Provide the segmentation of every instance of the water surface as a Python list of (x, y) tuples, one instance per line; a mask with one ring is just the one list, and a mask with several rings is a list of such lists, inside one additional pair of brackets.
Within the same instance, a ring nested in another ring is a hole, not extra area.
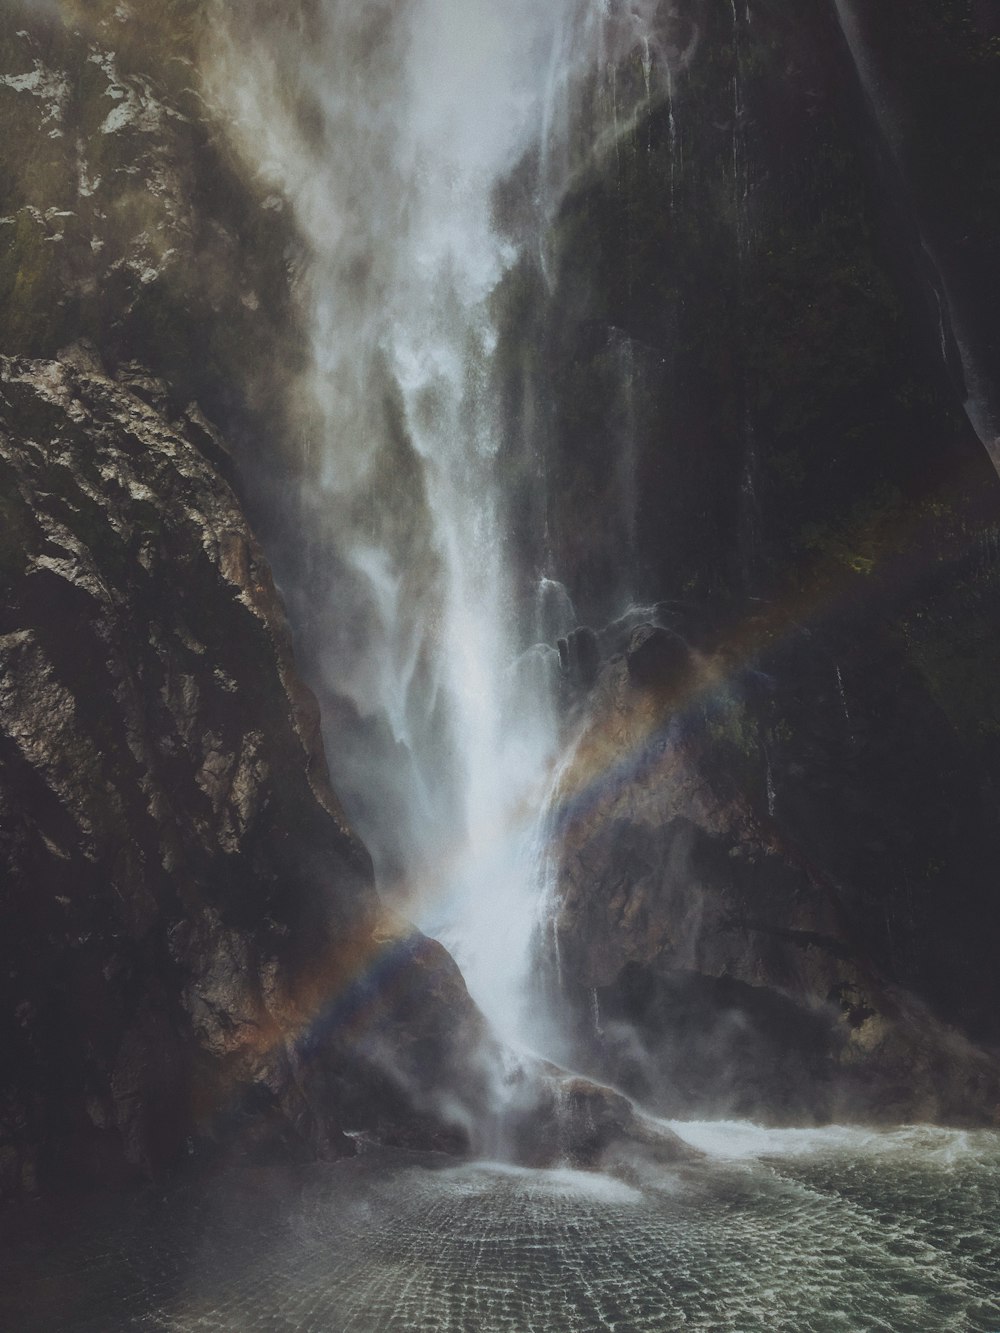
[(646, 1165), (623, 1179), (567, 1170), (527, 1171), (490, 1163), (464, 1164), (379, 1152), (336, 1166), (231, 1171), (208, 1187), (80, 1208), (56, 1233), (39, 1218), (8, 1243), (0, 1302), (0, 1326), (25, 1330), (169, 1330), (173, 1333), (310, 1330), (314, 1333), (595, 1333), (663, 1333), (675, 1329), (919, 1333), (1000, 1331), (1000, 1135), (913, 1128), (881, 1133), (852, 1129), (766, 1131), (743, 1123), (676, 1126), (706, 1154), (706, 1161), (652, 1174)]

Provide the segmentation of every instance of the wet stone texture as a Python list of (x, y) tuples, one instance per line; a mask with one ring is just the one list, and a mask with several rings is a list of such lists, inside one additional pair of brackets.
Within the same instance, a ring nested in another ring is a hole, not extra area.
[(172, 408), (162, 383), (134, 365), (109, 375), (91, 351), (76, 347), (58, 360), (0, 359), (0, 876), (0, 1083), (0, 1195), (119, 1181), (225, 1152), (338, 1155), (353, 1150), (345, 1131), (362, 1130), (431, 1146), (455, 1145), (455, 1133), (424, 1094), (439, 1083), (457, 1107), (477, 1078), (457, 1072), (481, 1034), (481, 1020), (446, 952), (380, 913), (368, 858), (330, 789), (315, 700), (296, 673), (284, 610), (264, 557), (230, 483), (226, 444), (194, 405)]
[[(562, 582), (581, 623), (562, 640), (565, 686), (591, 696), (586, 734), (561, 793), (563, 823), (548, 970), (577, 1023), (575, 1066), (613, 1079), (672, 1113), (984, 1120), (994, 1113), (998, 1079), (966, 1044), (1000, 1048), (996, 890), (1000, 717), (997, 712), (1000, 488), (978, 412), (996, 401), (998, 236), (996, 218), (998, 61), (995, 21), (964, 0), (686, 3), (620, 7), (647, 14), (672, 63), (668, 86), (646, 103), (651, 70), (634, 55), (587, 88), (574, 123), (580, 158), (541, 244), (528, 244), (496, 294), (506, 406), (505, 472), (523, 568)], [(535, 165), (527, 158), (500, 190), (516, 240), (529, 235)], [(599, 632), (603, 667), (574, 653), (587, 626)], [(837, 17), (856, 15), (861, 57), (854, 57)], [(663, 54), (653, 41), (652, 79), (663, 78)], [(679, 637), (695, 654), (687, 681)]]
[(877, 1136), (833, 1130), (804, 1143), (762, 1139), (751, 1155), (684, 1166), (629, 1181), (565, 1170), (519, 1171), (488, 1164), (456, 1167), (441, 1159), (385, 1154), (299, 1172), (245, 1171), (218, 1180), (211, 1189), (96, 1209), (72, 1217), (55, 1249), (40, 1217), (24, 1225), (3, 1272), (0, 1319), (26, 1333), (107, 1333), (138, 1328), (187, 1333), (197, 1330), (297, 1330), (301, 1333), (551, 1333), (657, 1333), (677, 1329), (832, 1333), (836, 1330), (986, 1333), (1000, 1325), (996, 1238), (1000, 1215), (1000, 1153), (996, 1136), (913, 1130)]
[[(836, 1121), (994, 1125), (1000, 1103), (1000, 1071), (993, 1032), (974, 1029), (969, 1015), (995, 981), (982, 955), (996, 928), (995, 913), (970, 901), (978, 874), (984, 891), (993, 830), (971, 789), (982, 774), (954, 765), (970, 785), (964, 802), (955, 790), (929, 795), (930, 756), (905, 751), (884, 764), (885, 743), (859, 742), (861, 757), (844, 777), (818, 742), (802, 741), (778, 712), (782, 683), (798, 673), (817, 687), (795, 718), (816, 730), (836, 708), (842, 727), (862, 725), (846, 713), (831, 666), (828, 697), (793, 645), (749, 665), (723, 648), (692, 648), (664, 625), (681, 617), (665, 603), (644, 613), (660, 621), (601, 635), (606, 655), (596, 682), (578, 705), (578, 736), (555, 797), (551, 918), (539, 940), (549, 1007), (570, 1017), (556, 1036), (564, 1063), (615, 1084), (661, 1115), (740, 1116), (784, 1125)], [(947, 900), (883, 864), (896, 837), (939, 847), (940, 863), (961, 844), (973, 867)], [(920, 743), (948, 755), (948, 732), (906, 677), (881, 688), (922, 718)], [(916, 830), (913, 819), (929, 798), (936, 811)], [(883, 702), (882, 723), (903, 726)]]

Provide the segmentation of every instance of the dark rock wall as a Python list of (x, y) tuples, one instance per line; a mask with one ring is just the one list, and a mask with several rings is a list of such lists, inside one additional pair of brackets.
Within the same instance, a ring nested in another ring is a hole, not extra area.
[(0, 855), (4, 869), (2, 993), (4, 1072), (2, 1167), (4, 1188), (65, 1185), (175, 1166), (189, 1155), (231, 1150), (339, 1153), (352, 1149), (345, 1130), (455, 1146), (468, 1128), (437, 1115), (433, 1093), (462, 1071), (480, 1032), (460, 978), (443, 950), (386, 921), (377, 903), (368, 855), (352, 833), (329, 786), (315, 700), (295, 674), (287, 624), (266, 563), (233, 493), (214, 466), (226, 447), (195, 407), (172, 419), (163, 386), (142, 373), (113, 380), (81, 357), (75, 363), (14, 359), (0, 361), (0, 457), (4, 495), (3, 596), (0, 605)]
[[(967, 493), (995, 483), (961, 408), (952, 347), (943, 361), (937, 299), (920, 244), (913, 177), (934, 173), (917, 71), (933, 65), (938, 93), (956, 104), (937, 132), (964, 146), (963, 189), (953, 192), (954, 161), (938, 143), (937, 212), (964, 234), (966, 269), (977, 272), (981, 307), (996, 284), (993, 229), (973, 224), (990, 206), (994, 148), (985, 126), (996, 121), (995, 51), (983, 38), (922, 13), (883, 19), (898, 63), (914, 71), (909, 85), (915, 124), (906, 143), (915, 167), (902, 182), (890, 165), (831, 2), (792, 6), (773, 0), (746, 8), (694, 3), (661, 9), (660, 28), (673, 60), (699, 34), (691, 64), (674, 74), (672, 99), (661, 92), (611, 146), (581, 155), (548, 242), (547, 279), (530, 253), (496, 296), (509, 333), (500, 359), (510, 414), (512, 464), (534, 455), (546, 457), (545, 513), (535, 516), (530, 559), (558, 568), (585, 617), (601, 624), (619, 610), (623, 590), (642, 600), (681, 595), (720, 606), (802, 577), (859, 506), (918, 500), (957, 480)], [(610, 88), (601, 85), (581, 110), (583, 139), (612, 120)], [(525, 230), (531, 177), (507, 185), (501, 216)], [(634, 453), (634, 512), (626, 516), (621, 453), (626, 444)], [(642, 82), (637, 66), (617, 73), (616, 98), (624, 106)]]
[(485, 1034), (461, 978), (446, 952), (380, 910), (368, 855), (349, 827), (329, 784), (315, 699), (296, 673), (284, 609), (238, 493), (242, 469), (266, 453), (272, 484), (288, 457), (287, 402), (301, 354), (292, 287), (298, 249), (281, 200), (254, 191), (215, 134), (194, 63), (207, 6), (181, 1), (138, 15), (122, 5), (66, 3), (62, 6), (6, 5), (0, 23), (0, 415), (0, 1052), (0, 1194), (123, 1181), (230, 1154), (342, 1155), (360, 1134), (412, 1146), (463, 1147), (486, 1098), (485, 1070), (472, 1066)]
[[(768, 712), (769, 677), (718, 655), (693, 653), (682, 673), (675, 656), (670, 679), (648, 672), (649, 645), (673, 633), (640, 626), (622, 652), (606, 662), (586, 705), (586, 724), (558, 793), (556, 912), (544, 944), (551, 1009), (568, 1016), (562, 1058), (609, 1079), (664, 1113), (751, 1116), (785, 1123), (838, 1118), (989, 1123), (1000, 1098), (1000, 1065), (971, 1041), (993, 1017), (982, 1010), (993, 989), (989, 906), (922, 880), (912, 866), (929, 845), (974, 876), (976, 860), (994, 856), (993, 829), (970, 776), (960, 789), (954, 773), (927, 778), (924, 766), (953, 752), (954, 742), (924, 708), (927, 733), (899, 756), (884, 737), (859, 729), (846, 767), (835, 717), (813, 711), (840, 694), (793, 662), (793, 678), (809, 697), (809, 717), (798, 719), (799, 750), (793, 776), (759, 715)], [(883, 691), (887, 730), (897, 713), (921, 717), (921, 696), (900, 694), (898, 682), (891, 703)], [(952, 842), (956, 819), (975, 843)], [(926, 828), (911, 823), (923, 810)]]
[[(0, 148), (0, 351), (46, 357), (82, 337), (96, 344), (108, 366), (137, 359), (165, 379), (179, 407), (192, 398), (242, 446), (279, 421), (302, 357), (290, 281), (299, 252), (284, 203), (249, 182), (219, 132), (202, 90), (198, 56), (209, 8), (203, 0), (174, 0), (141, 12), (104, 0), (35, 6), (13, 1), (0, 13), (0, 112), (6, 130)], [(271, 435), (270, 453), (280, 457), (279, 437)]]
[[(634, 1084), (674, 1108), (764, 1114), (991, 1115), (994, 1084), (956, 1079), (943, 1101), (927, 1091), (944, 1077), (912, 1053), (915, 1034), (940, 1022), (996, 1047), (1000, 918), (996, 903), (998, 762), (996, 693), (1000, 482), (968, 417), (957, 318), (978, 366), (995, 369), (997, 148), (998, 55), (995, 22), (971, 5), (854, 6), (882, 105), (871, 103), (831, 3), (661, 6), (661, 36), (676, 62), (699, 34), (691, 62), (630, 126), (620, 107), (642, 90), (639, 62), (591, 88), (582, 113), (608, 125), (614, 91), (624, 129), (616, 141), (581, 157), (550, 234), (546, 270), (529, 255), (497, 293), (511, 472), (523, 477), (514, 511), (526, 568), (565, 580), (582, 616), (599, 628), (632, 602), (695, 649), (692, 685), (678, 694), (666, 654), (657, 704), (637, 703), (622, 636), (604, 633), (604, 673), (583, 714), (583, 756), (567, 776), (557, 982), (575, 1018), (576, 1060), (619, 1072), (631, 1031)], [(528, 162), (503, 190), (499, 212), (515, 234), (531, 209)], [(927, 1006), (890, 1020), (900, 989)], [(532, 452), (547, 455), (547, 486), (531, 476)], [(872, 1045), (867, 1034), (884, 1020), (895, 1035)]]
[(945, 336), (963, 344), (949, 348), (949, 358), (958, 390), (980, 397), (995, 461), (1000, 404), (996, 370), (1000, 336), (994, 293), (1000, 280), (1000, 246), (992, 220), (1000, 200), (1000, 190), (991, 131), (1000, 111), (997, 71), (1000, 13), (992, 0), (952, 0), (939, 4), (923, 0), (893, 12), (868, 0), (855, 0), (843, 8), (845, 23), (853, 32), (871, 107), (875, 111), (888, 155), (887, 170), (896, 172), (896, 185), (921, 233), (923, 254), (936, 267), (945, 301)]

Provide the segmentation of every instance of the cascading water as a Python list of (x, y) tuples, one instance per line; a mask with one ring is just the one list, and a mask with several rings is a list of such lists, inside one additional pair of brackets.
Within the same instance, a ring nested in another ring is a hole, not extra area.
[[(313, 366), (305, 384), (306, 432), (317, 441), (303, 499), (307, 541), (324, 551), (336, 573), (321, 637), (328, 688), (377, 725), (384, 742), (378, 772), (353, 772), (336, 734), (330, 740), (334, 778), (347, 800), (367, 783), (391, 792), (395, 821), (350, 810), (375, 854), (383, 894), (452, 950), (477, 1001), (504, 1037), (526, 1039), (521, 1000), (543, 883), (546, 792), (562, 741), (556, 705), (558, 659), (552, 643), (573, 628), (572, 606), (553, 578), (543, 577), (531, 597), (509, 549), (507, 499), (499, 458), (500, 422), (490, 377), (496, 338), (489, 298), (518, 252), (493, 224), (493, 198), (500, 181), (531, 151), (538, 152), (537, 227), (525, 243), (544, 259), (546, 229), (583, 154), (612, 151), (623, 124), (637, 112), (615, 92), (615, 71), (632, 52), (641, 63), (644, 101), (672, 94), (669, 65), (655, 29), (656, 3), (613, 5), (574, 0), (543, 7), (526, 0), (414, 0), (403, 6), (328, 0), (309, 21), (224, 20), (216, 60), (216, 96), (229, 107), (248, 156), (290, 202), (311, 250), (303, 284), (311, 307)], [(594, 100), (591, 144), (572, 134), (580, 91), (595, 80), (612, 95)], [(634, 531), (635, 476), (625, 449), (621, 489), (623, 530)], [(626, 418), (634, 370), (625, 344), (620, 359)]]

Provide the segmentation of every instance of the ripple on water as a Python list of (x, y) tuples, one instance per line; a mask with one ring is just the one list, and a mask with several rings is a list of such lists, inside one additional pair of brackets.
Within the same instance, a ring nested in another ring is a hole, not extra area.
[(10, 1250), (0, 1292), (0, 1326), (105, 1333), (136, 1328), (182, 1333), (272, 1330), (324, 1333), (585, 1333), (665, 1333), (673, 1329), (924, 1333), (1000, 1330), (1000, 1138), (912, 1128), (883, 1134), (859, 1130), (768, 1131), (745, 1125), (674, 1127), (711, 1155), (705, 1162), (628, 1182), (571, 1170), (529, 1171), (498, 1164), (443, 1165), (383, 1154), (334, 1167), (234, 1173), (207, 1189), (90, 1210), (77, 1216), (56, 1245), (30, 1234)]

